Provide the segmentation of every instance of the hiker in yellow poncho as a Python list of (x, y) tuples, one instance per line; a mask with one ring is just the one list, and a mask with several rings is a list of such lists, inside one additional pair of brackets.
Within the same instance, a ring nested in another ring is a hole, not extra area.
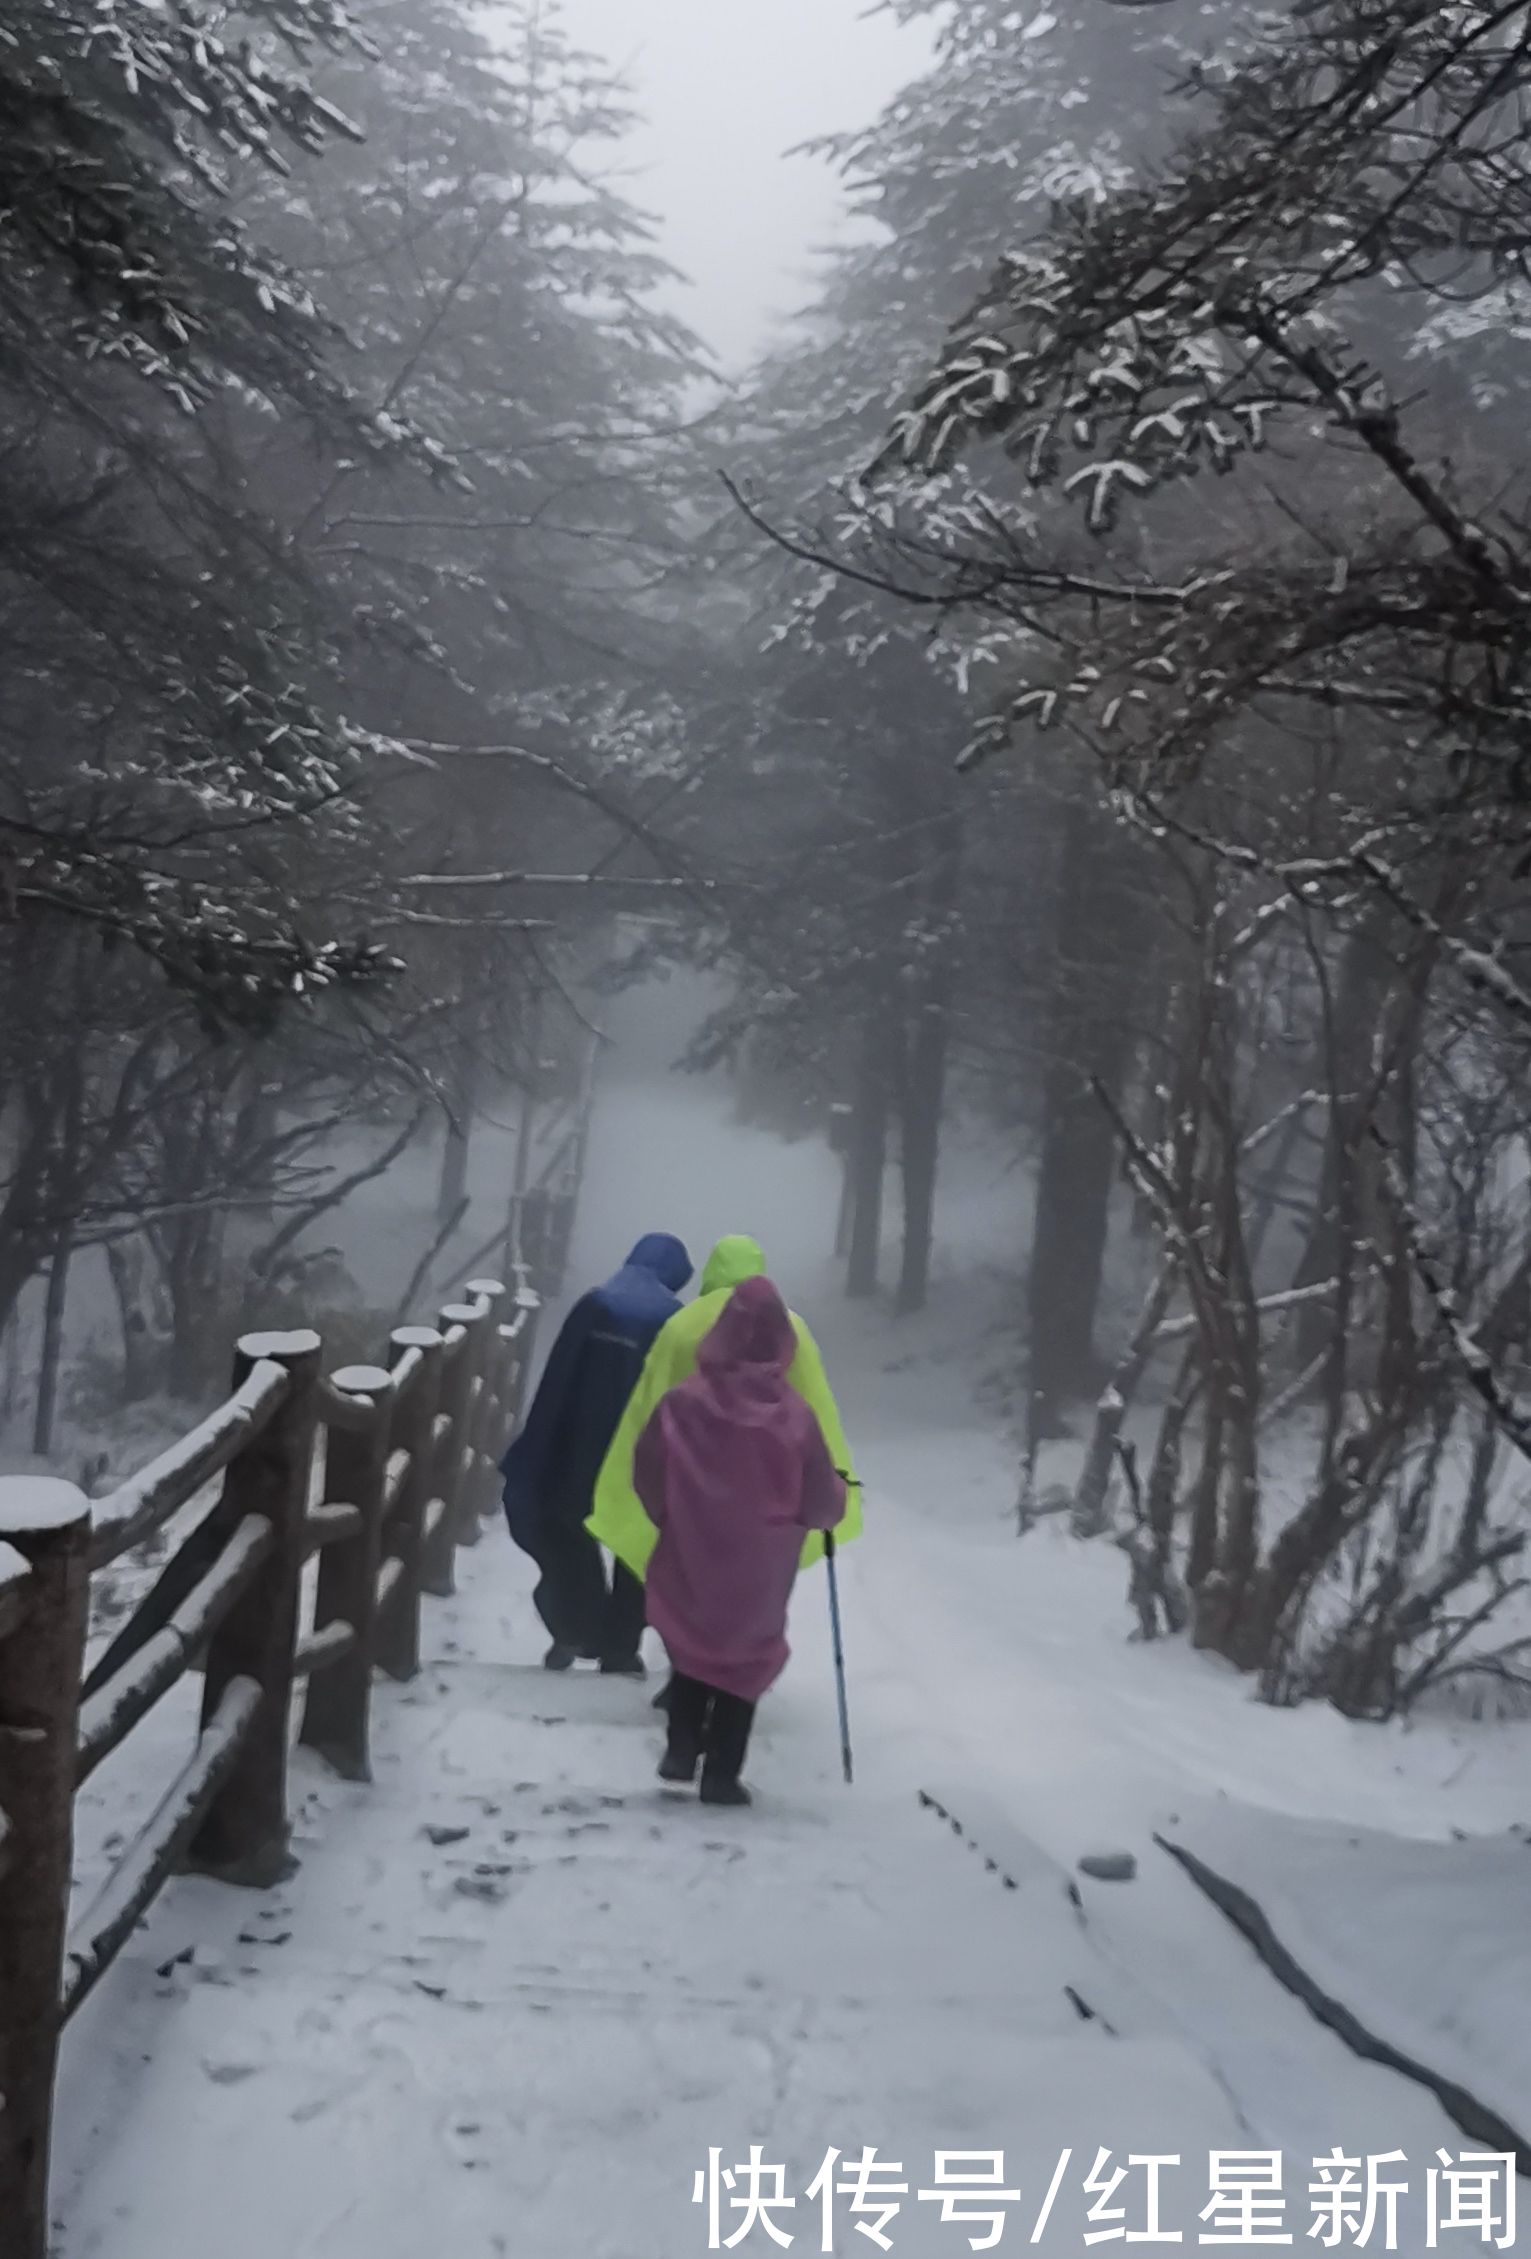
[[(635, 1448), (663, 1395), (696, 1373), (698, 1349), (738, 1285), (767, 1271), (763, 1251), (754, 1239), (736, 1235), (719, 1241), (704, 1270), (699, 1297), (668, 1320), (655, 1341), (597, 1479), (594, 1510), (584, 1526), (636, 1576), (642, 1579), (659, 1537), (633, 1486)], [(846, 1516), (833, 1535), (838, 1547), (861, 1533), (862, 1515), (849, 1449), (816, 1343), (802, 1318), (790, 1313), (798, 1347), (787, 1381), (814, 1412), (834, 1467), (850, 1481)], [(825, 1535), (815, 1530), (806, 1539), (802, 1560), (804, 1567), (824, 1557)]]

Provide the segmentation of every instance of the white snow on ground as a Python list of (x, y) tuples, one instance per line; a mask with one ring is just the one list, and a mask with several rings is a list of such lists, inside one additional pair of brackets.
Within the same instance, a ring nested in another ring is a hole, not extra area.
[[(858, 1784), (840, 1784), (821, 1573), (803, 1580), (794, 1616), (795, 1661), (759, 1729), (754, 1813), (719, 1815), (662, 1800), (652, 1779), (658, 1741), (643, 1688), (541, 1675), (525, 1565), (497, 1537), (466, 1558), (463, 1594), (427, 1614), (431, 1666), (412, 1690), (379, 1690), (377, 1784), (349, 1789), (304, 1766), (296, 1880), (265, 1900), (179, 1884), (70, 2034), (62, 2097), (59, 2188), (64, 2259), (409, 2259), (438, 2243), (456, 2259), (672, 2259), (708, 2244), (691, 2181), (714, 2146), (735, 2164), (758, 2142), (800, 2200), (780, 2221), (800, 2250), (864, 2248), (848, 2213), (828, 2243), (802, 2195), (829, 2147), (899, 2159), (912, 2188), (888, 2238), (901, 2253), (964, 2252), (975, 2235), (917, 2199), (940, 2148), (1002, 2150), (1021, 2199), (1002, 2248), (1028, 2241), (1062, 2148), (1074, 2154), (1040, 2250), (1077, 2252), (1096, 2149), (1179, 2154), (1163, 2216), (1194, 2242), (1211, 2147), (1284, 2149), (1295, 2245), (1306, 2246), (1312, 2157), (1405, 2149), (1415, 2187), (1397, 2248), (1424, 2252), (1423, 2175), (1437, 2152), (1471, 2148), (1426, 2091), (1356, 2059), (1283, 1991), (1150, 1837), (1198, 1797), (1225, 1801), (1234, 1831), (1314, 1817), (1431, 1840), (1523, 1819), (1531, 1735), (1524, 1727), (1367, 1730), (1318, 1709), (1276, 1714), (1185, 1647), (1129, 1648), (1120, 1558), (1047, 1529), (1014, 1538), (1012, 1452), (972, 1411), (960, 1376), (979, 1314), (959, 1285), (971, 1210), (960, 1212), (930, 1321), (911, 1335), (838, 1300), (825, 1256), (834, 1222), (836, 1170), (824, 1152), (738, 1131), (712, 1089), (642, 1081), (619, 1063), (603, 1091), (575, 1261), (580, 1281), (611, 1267), (642, 1230), (754, 1231), (825, 1346), (868, 1486), (868, 1537), (842, 1561)], [(1137, 1882), (1063, 1889), (1080, 1852), (1122, 1846), (1139, 1855)], [(916, 1801), (931, 1789), (1020, 1887), (1009, 1889)], [(1116, 2198), (1145, 2226), (1140, 2174)], [(759, 2226), (742, 2248), (777, 2248)]]
[[(290, 1890), (236, 1905), (208, 1885), (181, 1886), (74, 2038), (63, 2109), (70, 2134), (63, 2189), (69, 2259), (159, 2259), (217, 2249), (224, 2259), (411, 2259), (435, 2242), (456, 2255), (639, 2255), (708, 2248), (692, 2177), (716, 2145), (735, 2163), (758, 2141), (801, 2195), (830, 2148), (875, 2144), (929, 2186), (936, 2147), (1003, 2149), (1034, 2220), (1061, 2149), (1096, 2149), (1204, 2152), (1242, 2137), (1219, 2086), (1171, 2033), (1115, 2042), (1079, 2020), (1062, 1987), (1099, 1994), (1105, 1978), (1044, 1859), (1009, 1893), (917, 1810), (903, 1753), (864, 1716), (864, 1781), (841, 1786), (815, 1609), (806, 1665), (775, 1707), (753, 1768), (762, 1803), (744, 1816), (667, 1803), (652, 1780), (657, 1738), (643, 1688), (586, 1677), (551, 1683), (530, 1663), (536, 1644), (514, 1576), (481, 1551), (467, 1596), (431, 1617), (438, 1660), (409, 1695), (382, 1698), (384, 1758), (372, 1792), (314, 1781), (296, 1844), (304, 1867)], [(966, 2246), (913, 2199), (895, 2247), (922, 2254)], [(1077, 2249), (1082, 2194), (1074, 2188), (1042, 2250)], [(201, 1965), (154, 1976), (193, 1943)]]

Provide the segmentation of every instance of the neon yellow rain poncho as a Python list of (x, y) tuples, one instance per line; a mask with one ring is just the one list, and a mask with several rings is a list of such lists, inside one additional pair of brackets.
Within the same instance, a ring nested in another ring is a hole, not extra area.
[[(696, 1373), (698, 1349), (737, 1285), (766, 1271), (764, 1253), (754, 1239), (738, 1236), (721, 1239), (707, 1262), (698, 1298), (669, 1320), (656, 1339), (601, 1470), (587, 1530), (640, 1579), (659, 1539), (632, 1484), (635, 1446), (664, 1394)], [(799, 1350), (787, 1378), (815, 1414), (835, 1467), (846, 1476), (854, 1475), (849, 1450), (817, 1345), (804, 1321), (791, 1314)], [(834, 1534), (837, 1546), (861, 1534), (862, 1520), (859, 1489), (850, 1488), (845, 1520)], [(824, 1534), (811, 1532), (804, 1547), (803, 1566), (824, 1557)]]

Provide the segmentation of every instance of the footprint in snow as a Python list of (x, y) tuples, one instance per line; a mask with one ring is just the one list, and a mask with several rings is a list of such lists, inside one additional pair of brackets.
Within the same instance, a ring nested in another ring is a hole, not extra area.
[(504, 1876), (475, 1874), (456, 1877), (454, 1888), (457, 1895), (482, 1903), (494, 1905), (503, 1903), (509, 1895), (510, 1885)]
[(480, 2148), (483, 2132), (482, 2125), (476, 2121), (454, 2117), (441, 2127), (442, 2144), (464, 2170), (480, 2170), (484, 2161)]
[(202, 2068), (211, 2082), (220, 2086), (233, 2086), (258, 2075), (264, 2066), (257, 2064), (236, 2062), (216, 2063), (204, 2060)]

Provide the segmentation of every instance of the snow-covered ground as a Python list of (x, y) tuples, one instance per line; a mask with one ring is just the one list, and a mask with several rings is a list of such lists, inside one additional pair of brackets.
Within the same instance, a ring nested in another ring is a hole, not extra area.
[[(64, 2259), (409, 2259), (438, 2243), (456, 2259), (647, 2259), (709, 2248), (707, 2207), (690, 2201), (709, 2152), (782, 2166), (797, 2209), (772, 2216), (800, 2250), (859, 2250), (874, 2215), (841, 2203), (832, 2236), (805, 2194), (829, 2148), (896, 2159), (909, 2185), (887, 2245), (914, 2254), (962, 2251), (983, 2234), (922, 2199), (940, 2149), (1005, 2152), (1009, 2245), (1031, 2240), (1062, 2152), (1071, 2153), (1036, 2249), (1079, 2251), (1097, 2152), (1164, 2155), (1162, 2222), (1196, 2242), (1213, 2149), (1283, 2152), (1292, 2239), (1307, 2244), (1314, 2157), (1407, 2153), (1397, 2250), (1426, 2251), (1426, 2171), (1473, 2146), (1423, 2087), (1358, 2059), (1286, 1994), (1152, 1837), (1214, 1804), (1231, 1838), (1273, 1869), (1294, 1821), (1371, 1830), (1363, 1889), (1378, 1900), (1373, 1960), (1386, 1969), (1387, 1836), (1446, 1846), (1456, 1830), (1498, 1838), (1526, 1816), (1531, 1733), (1525, 1726), (1357, 1727), (1322, 1709), (1264, 1710), (1241, 1679), (1176, 1645), (1128, 1647), (1121, 1558), (1047, 1526), (1016, 1540), (1012, 1448), (972, 1405), (969, 1377), (994, 1312), (972, 1270), (1010, 1230), (1010, 1186), (975, 1162), (947, 1207), (934, 1309), (913, 1331), (838, 1299), (830, 1261), (837, 1173), (823, 1150), (739, 1130), (716, 1088), (656, 1078), (619, 1050), (601, 1092), (574, 1275), (608, 1270), (642, 1230), (757, 1233), (785, 1290), (820, 1334), (868, 1487), (868, 1535), (842, 1562), (858, 1782), (841, 1785), (821, 1572), (799, 1588), (793, 1667), (762, 1718), (753, 1813), (717, 1815), (662, 1799), (652, 1777), (658, 1742), (644, 1690), (617, 1681), (544, 1679), (523, 1562), (497, 1541), (464, 1558), (464, 1591), (428, 1614), (431, 1666), (412, 1690), (378, 1692), (378, 1782), (358, 1791), (306, 1769), (295, 1881), (268, 1901), (177, 1885), (71, 2033), (61, 2103), (59, 2192)], [(1134, 1851), (1136, 1882), (1065, 1886), (1081, 1853)], [(1465, 2061), (1490, 2062), (1497, 2036), (1478, 1984), (1479, 2022), (1456, 2033)], [(1146, 2227), (1145, 2167), (1102, 2203), (1127, 2206), (1126, 2227)], [(995, 1871), (918, 1801), (923, 1790), (958, 1818)], [(1443, 1890), (1438, 1954), (1472, 1915)], [(1515, 2093), (1509, 2058), (1484, 2079), (1496, 2100)], [(720, 2240), (745, 2223), (722, 2190)], [(1430, 1924), (1415, 1888), (1409, 1951)], [(734, 2248), (777, 2249), (763, 2223)], [(1467, 2229), (1436, 2247), (1483, 2247)]]

